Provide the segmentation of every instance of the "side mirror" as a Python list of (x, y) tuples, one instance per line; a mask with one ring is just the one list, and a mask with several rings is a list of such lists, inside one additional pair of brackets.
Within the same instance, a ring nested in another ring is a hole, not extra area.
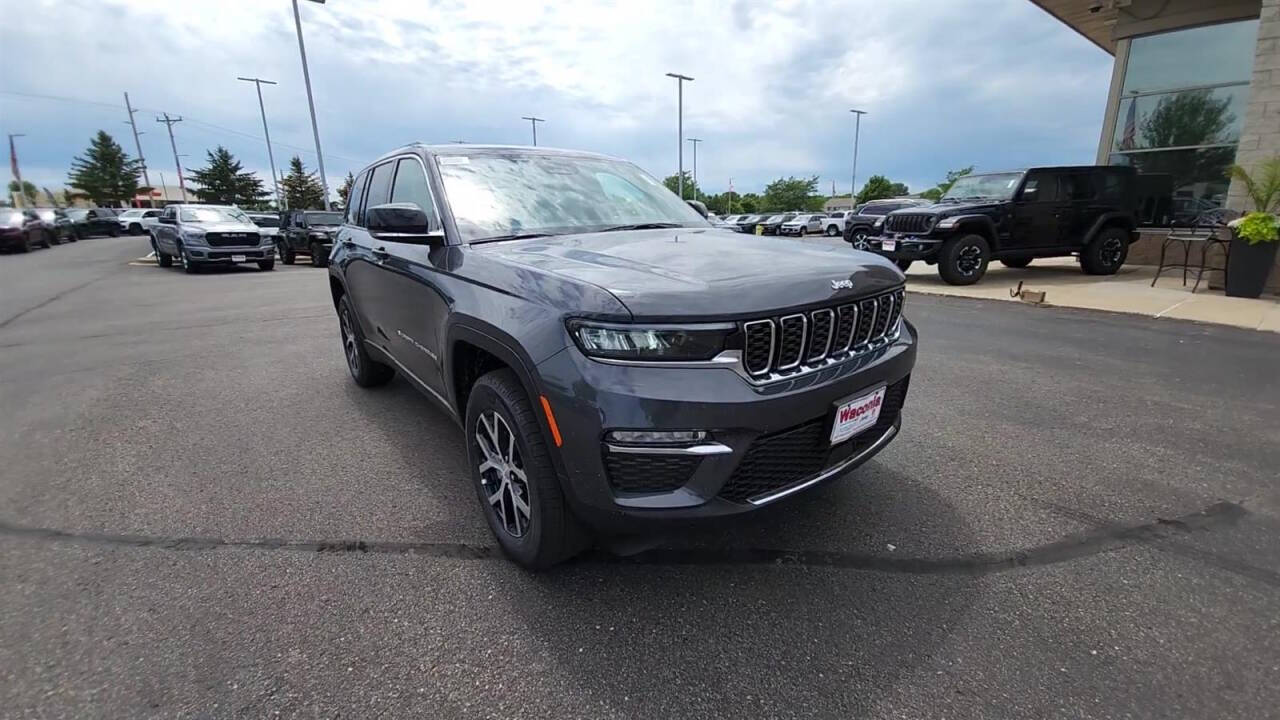
[(705, 204), (697, 200), (686, 200), (687, 204), (697, 211), (705, 220), (708, 216), (709, 212)]
[(157, 221), (161, 224), (172, 225), (177, 223), (174, 217), (160, 216)]
[(366, 228), (374, 238), (400, 243), (426, 245), (442, 245), (444, 241), (443, 231), (431, 231), (429, 218), (420, 207), (412, 203), (390, 203), (371, 207), (366, 210)]

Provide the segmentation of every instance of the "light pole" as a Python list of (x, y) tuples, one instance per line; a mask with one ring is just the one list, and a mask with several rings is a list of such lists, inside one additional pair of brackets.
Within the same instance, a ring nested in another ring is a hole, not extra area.
[(678, 95), (678, 176), (678, 191), (681, 199), (684, 200), (683, 191), (683, 141), (684, 143), (682, 124), (682, 94), (683, 82), (688, 81), (693, 81), (692, 77), (676, 73), (666, 73), (666, 76), (677, 79)]
[[(135, 146), (137, 150), (143, 176), (144, 182), (149, 188), (150, 185), (149, 176), (145, 158), (140, 143), (140, 135), (145, 133), (137, 130), (134, 115), (137, 111), (132, 108), (127, 91), (124, 94), (127, 112), (129, 117), (127, 123), (131, 126), (135, 141)], [(155, 207), (153, 198), (149, 198), (151, 207)]]
[(26, 136), (22, 133), (8, 134), (8, 139), (11, 158), (11, 169), (14, 179), (18, 186), (18, 192), (13, 194), (14, 200), (18, 197), (23, 198), (23, 205), (26, 205), (25, 195), (23, 191), (22, 181), (19, 169), (14, 140), (15, 138)]
[(867, 114), (864, 110), (852, 109), (849, 111), (855, 115), (855, 137), (853, 153), (853, 163), (851, 181), (851, 208), (856, 205), (856, 174), (860, 128), (860, 120), (862, 115)]
[(167, 127), (175, 162), (183, 202), (187, 202), (187, 197), (184, 180), (172, 128), (173, 124), (182, 121), (182, 117), (172, 118), (166, 113), (164, 113), (164, 119), (156, 118), (156, 122), (161, 123), (165, 123)]
[(255, 78), (237, 77), (239, 81), (253, 82), (256, 87), (264, 129), (264, 134), (268, 150), (269, 160), (277, 202), (277, 209), (281, 208), (281, 201), (279, 185), (276, 179), (276, 172), (265, 111), (261, 90), (261, 84), (277, 85), (277, 82)]
[(704, 140), (697, 138), (689, 138), (687, 139), (693, 146), (693, 160), (692, 183), (694, 187), (695, 200), (698, 200), (697, 167), (697, 144)]
[(533, 141), (533, 146), (537, 147), (537, 139), (536, 128), (538, 122), (545, 122), (544, 119), (532, 116), (522, 116), (521, 119), (528, 120), (531, 122)]
[[(329, 191), (325, 171), (311, 86), (299, 13), (298, 0), (292, 0), (292, 4), (303, 72), (317, 157), (320, 179), (324, 195), (324, 210), (329, 210)], [(309, 0), (323, 5), (326, 0)]]

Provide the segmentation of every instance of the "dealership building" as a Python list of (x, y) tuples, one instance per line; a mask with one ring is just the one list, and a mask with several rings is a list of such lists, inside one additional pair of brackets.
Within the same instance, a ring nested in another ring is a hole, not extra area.
[[(1253, 171), (1263, 159), (1280, 155), (1280, 0), (1031, 0), (1115, 58), (1109, 92), (1102, 116), (1097, 163), (1131, 165), (1141, 172), (1172, 175), (1175, 213), (1184, 218), (1222, 205), (1233, 210), (1251, 210), (1240, 182), (1229, 179), (1233, 162)], [(1130, 259), (1146, 263), (1157, 240), (1153, 236), (1135, 246)], [(1280, 281), (1279, 269), (1272, 271), (1272, 288)]]

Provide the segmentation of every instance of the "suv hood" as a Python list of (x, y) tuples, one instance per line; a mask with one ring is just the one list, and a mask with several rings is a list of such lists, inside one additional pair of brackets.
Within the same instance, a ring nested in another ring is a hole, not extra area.
[[(874, 254), (839, 247), (752, 236), (719, 229), (679, 228), (570, 235), (477, 245), (472, 248), (487, 257), (604, 288), (620, 300), (637, 319), (724, 319), (757, 317), (796, 307), (837, 302), (900, 286), (904, 277), (892, 263)], [(833, 288), (833, 281), (852, 281), (852, 288)]]
[(975, 200), (959, 202), (940, 202), (931, 204), (899, 209), (891, 212), (890, 215), (907, 214), (931, 214), (941, 216), (950, 216), (984, 211), (999, 207), (1005, 201), (993, 200)]
[(200, 222), (196, 223), (188, 222), (184, 222), (183, 226), (188, 227), (192, 227), (209, 232), (245, 232), (259, 234), (259, 227), (251, 223), (228, 221), (226, 222)]

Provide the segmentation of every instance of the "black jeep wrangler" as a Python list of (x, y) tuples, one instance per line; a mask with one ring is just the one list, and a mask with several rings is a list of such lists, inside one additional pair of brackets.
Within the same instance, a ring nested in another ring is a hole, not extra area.
[(289, 265), (294, 264), (297, 252), (309, 254), (311, 265), (315, 267), (326, 267), (333, 242), (333, 238), (342, 222), (342, 212), (299, 210), (284, 213), (282, 223), (276, 234), (277, 251), (283, 263)]
[(915, 259), (937, 265), (941, 278), (951, 285), (973, 284), (983, 276), (991, 259), (998, 259), (1007, 267), (1024, 268), (1035, 258), (1078, 255), (1083, 271), (1090, 274), (1114, 274), (1126, 260), (1129, 245), (1136, 240), (1136, 172), (1132, 167), (1113, 166), (1036, 167), (1027, 170), (969, 175), (958, 180), (936, 204), (893, 211), (875, 224), (880, 236), (869, 238), (869, 249), (896, 262), (904, 272)]

